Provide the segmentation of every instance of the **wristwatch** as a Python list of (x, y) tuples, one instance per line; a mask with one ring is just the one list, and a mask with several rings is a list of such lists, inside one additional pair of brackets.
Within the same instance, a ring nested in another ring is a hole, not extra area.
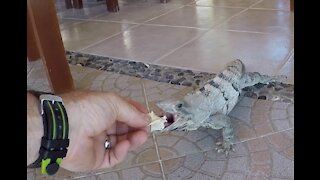
[(39, 96), (40, 102), (40, 110), (43, 120), (44, 134), (41, 140), (41, 146), (39, 152), (39, 157), (35, 162), (28, 166), (29, 168), (41, 167), (42, 174), (49, 175), (53, 175), (58, 171), (61, 161), (65, 157), (67, 153), (67, 149), (69, 145), (68, 132), (69, 131), (68, 120), (67, 114), (61, 97), (50, 94), (43, 94)]

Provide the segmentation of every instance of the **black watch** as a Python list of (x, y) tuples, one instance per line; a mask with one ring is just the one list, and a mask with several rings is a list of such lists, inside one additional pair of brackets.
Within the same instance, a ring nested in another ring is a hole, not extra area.
[(43, 121), (44, 134), (41, 140), (41, 146), (39, 152), (39, 156), (37, 160), (27, 167), (33, 168), (40, 167), (42, 174), (49, 175), (53, 175), (58, 171), (61, 161), (65, 157), (67, 153), (67, 149), (69, 145), (68, 132), (69, 132), (68, 119), (66, 111), (61, 97), (49, 94), (43, 94), (39, 96), (40, 102), (40, 109)]

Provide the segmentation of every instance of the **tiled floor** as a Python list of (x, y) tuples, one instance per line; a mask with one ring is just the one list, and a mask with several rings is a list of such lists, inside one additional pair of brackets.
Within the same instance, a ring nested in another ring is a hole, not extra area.
[[(289, 76), (287, 83), (293, 84), (294, 78), (294, 59), (293, 12), (289, 12), (289, 0), (172, 0), (166, 4), (159, 3), (160, 0), (119, 0), (120, 12), (116, 13), (106, 13), (105, 1), (84, 0), (84, 10), (64, 9), (64, 0), (56, 0), (56, 4), (63, 41), (66, 49), (86, 53), (188, 69), (216, 73), (222, 69), (227, 61), (237, 58), (243, 59), (248, 71), (256, 71), (270, 75), (283, 74)], [(27, 170), (28, 179), (84, 179), (88, 180), (113, 179), (178, 179), (265, 180), (276, 180), (293, 179), (294, 161), (294, 104), (244, 98), (231, 113), (237, 141), (235, 151), (226, 157), (215, 152), (215, 143), (220, 137), (218, 131), (205, 129), (189, 132), (177, 132), (158, 134), (152, 134), (144, 145), (129, 154), (125, 161), (115, 167), (101, 171), (84, 173), (73, 173), (62, 169), (55, 177), (43, 177), (38, 170)], [(113, 91), (123, 96), (129, 97), (148, 106), (152, 110), (157, 111), (155, 101), (170, 98), (178, 98), (190, 91), (191, 87), (179, 86), (147, 80), (79, 66), (70, 65), (76, 88), (104, 91)], [(28, 88), (46, 91), (50, 90), (41, 61), (28, 63), (27, 70)], [(146, 89), (147, 103), (142, 92), (143, 85)]]
[(69, 50), (117, 58), (195, 70), (215, 73), (221, 70), (227, 62), (237, 58), (241, 59), (246, 65), (248, 71), (256, 71), (270, 75), (283, 74), (292, 77), (289, 82), (293, 85), (293, 69), (290, 64), (290, 59), (294, 53), (294, 13), (289, 11), (289, 0), (172, 0), (165, 4), (161, 4), (158, 0), (119, 0), (120, 11), (116, 13), (107, 12), (103, 1), (85, 0), (84, 9), (73, 9), (65, 10), (63, 0), (56, 0), (58, 15), (61, 25), (61, 32), (65, 48)]
[[(236, 137), (235, 151), (227, 157), (215, 152), (215, 143), (220, 137), (219, 131), (203, 129), (197, 131), (185, 132), (158, 133), (152, 134), (144, 145), (129, 153), (125, 161), (112, 168), (94, 172), (80, 173), (73, 173), (62, 169), (57, 175), (49, 179), (117, 179), (228, 179), (293, 179), (293, 171), (294, 153), (293, 149), (294, 141), (293, 133), (294, 129), (294, 104), (244, 98), (229, 115), (232, 119)], [(123, 96), (129, 97), (147, 106), (157, 113), (155, 102), (165, 99), (179, 98), (191, 91), (191, 87), (180, 86), (143, 79), (74, 65), (70, 65), (76, 88), (115, 92)], [(37, 90), (50, 91), (41, 61), (28, 63), (28, 88)], [(39, 170), (27, 170), (28, 179), (48, 179), (40, 174)], [(146, 90), (147, 104), (143, 94), (143, 86)]]

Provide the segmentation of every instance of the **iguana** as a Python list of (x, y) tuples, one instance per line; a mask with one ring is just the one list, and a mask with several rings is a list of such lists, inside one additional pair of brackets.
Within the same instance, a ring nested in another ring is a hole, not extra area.
[(227, 116), (233, 109), (240, 99), (241, 92), (243, 88), (260, 83), (266, 84), (285, 78), (285, 76), (272, 76), (262, 75), (256, 72), (245, 72), (245, 68), (241, 60), (237, 59), (227, 64), (226, 68), (220, 73), (212, 79), (207, 81), (202, 87), (198, 88), (185, 96), (183, 99), (175, 101), (171, 100), (166, 100), (156, 103), (157, 106), (165, 112), (162, 116), (166, 116), (166, 119), (162, 118), (162, 121), (157, 121), (164, 124), (155, 130), (162, 132), (179, 130), (186, 131), (196, 130), (200, 127), (210, 128), (218, 130), (222, 128), (222, 133), (223, 141), (216, 144), (220, 146), (217, 148), (218, 152), (225, 152), (226, 156), (230, 150), (233, 150), (234, 140), (234, 134), (230, 117)]

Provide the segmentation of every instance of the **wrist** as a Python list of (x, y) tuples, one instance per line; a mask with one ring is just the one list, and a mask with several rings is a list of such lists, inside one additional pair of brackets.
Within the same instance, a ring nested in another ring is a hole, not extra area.
[(28, 102), (27, 111), (27, 139), (28, 143), (27, 150), (27, 165), (29, 165), (35, 161), (38, 157), (39, 155), (39, 151), (41, 144), (41, 139), (43, 135), (44, 131), (43, 130), (43, 126), (42, 117), (39, 111), (39, 99), (32, 94), (31, 93), (27, 93), (27, 104)]
[(45, 92), (41, 93), (36, 92), (34, 93), (27, 93), (28, 99), (28, 148), (28, 161), (27, 163), (28, 167), (41, 167), (41, 171), (43, 174), (47, 174), (51, 175), (57, 172), (59, 165), (66, 155), (68, 151), (69, 141), (68, 135), (70, 131), (69, 132), (68, 114), (64, 100), (60, 98), (62, 97), (51, 95)]

